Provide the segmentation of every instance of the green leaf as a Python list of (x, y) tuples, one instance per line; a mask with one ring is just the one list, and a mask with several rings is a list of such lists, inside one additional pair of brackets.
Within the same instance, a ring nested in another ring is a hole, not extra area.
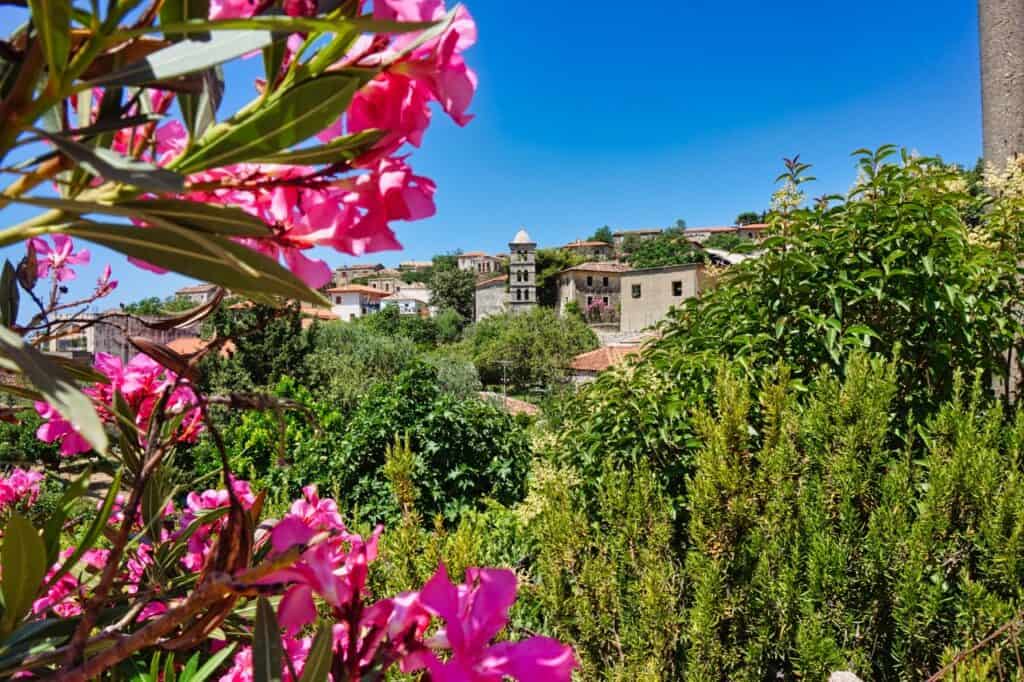
[(56, 507), (46, 523), (43, 533), (47, 565), (52, 565), (58, 558), (60, 547), (60, 538), (65, 522), (70, 514), (76, 501), (87, 491), (92, 469), (87, 469), (84, 473), (73, 481), (57, 503)]
[[(196, 671), (194, 675), (189, 678), (188, 682), (203, 682), (217, 671), (217, 670), (229, 656), (233, 654), (237, 644), (233, 643), (231, 645), (219, 651), (211, 657)], [(183, 678), (180, 682), (186, 682)]]
[(257, 157), (253, 162), (293, 165), (320, 165), (353, 160), (371, 148), (382, 137), (382, 131), (374, 130), (367, 130), (337, 138), (329, 143), (312, 147), (281, 152), (264, 157)]
[(333, 644), (332, 630), (330, 626), (325, 626), (318, 631), (312, 644), (301, 675), (298, 682), (326, 682), (332, 664)]
[(46, 573), (46, 551), (43, 541), (36, 530), (29, 521), (18, 513), (13, 512), (4, 530), (2, 549), (0, 553), (0, 573), (2, 573), (2, 590), (5, 608), (2, 621), (2, 628), (5, 633), (12, 631), (30, 609)]
[(253, 682), (280, 682), (282, 675), (282, 658), (283, 648), (280, 629), (273, 607), (265, 597), (260, 597), (258, 601), (253, 637)]
[(10, 261), (5, 261), (0, 279), (0, 326), (9, 327), (15, 324), (18, 314), (20, 296), (16, 271)]
[(45, 586), (46, 590), (73, 568), (85, 553), (93, 546), (108, 523), (119, 490), (123, 470), (119, 468), (112, 481), (106, 497), (101, 507), (97, 512), (87, 530), (80, 540), (73, 553), (50, 578)]
[(126, 157), (111, 150), (97, 147), (95, 149), (66, 137), (48, 132), (41, 129), (36, 129), (37, 133), (47, 138), (66, 155), (94, 174), (108, 180), (116, 181), (146, 190), (160, 193), (167, 192), (177, 193), (184, 190), (184, 178), (176, 173), (147, 163)]
[(271, 101), (257, 110), (229, 120), (224, 124), (223, 133), (200, 140), (191, 152), (178, 158), (174, 164), (175, 168), (186, 174), (201, 170), (268, 156), (305, 140), (332, 124), (342, 114), (366, 76), (330, 73), (306, 81), (280, 93)]
[(13, 200), (19, 203), (45, 208), (55, 209), (80, 215), (101, 214), (140, 219), (152, 223), (158, 223), (162, 220), (181, 227), (205, 233), (242, 237), (263, 238), (271, 236), (270, 228), (260, 219), (234, 207), (173, 198), (145, 200), (129, 200), (114, 204), (68, 199), (37, 197), (24, 197)]
[[(128, 86), (167, 80), (207, 69), (261, 49), (277, 39), (284, 40), (285, 36), (277, 37), (268, 30), (236, 31), (229, 33), (214, 33), (206, 39), (186, 39), (156, 52), (119, 70), (86, 83), (81, 87), (94, 87), (115, 85)], [(181, 24), (174, 24), (179, 29)]]
[[(206, 19), (209, 14), (209, 0), (164, 0), (160, 9), (160, 25), (162, 29), (167, 26), (184, 21), (195, 19)], [(182, 38), (181, 34), (170, 31), (164, 30), (165, 37), (169, 40), (176, 41)]]
[(28, 0), (34, 25), (42, 42), (45, 56), (53, 81), (59, 83), (67, 65), (70, 47), (71, 0)]
[(89, 398), (82, 393), (68, 376), (65, 371), (11, 330), (0, 327), (0, 355), (12, 360), (48, 403), (54, 407), (62, 416), (74, 425), (80, 435), (98, 452), (105, 453), (108, 445), (106, 434)]
[(216, 123), (216, 115), (222, 101), (224, 92), (224, 80), (222, 68), (218, 65), (204, 70), (201, 76), (202, 88), (199, 93), (181, 93), (178, 97), (179, 105), (191, 140), (199, 139), (212, 124)]
[[(74, 223), (48, 227), (46, 231), (60, 232), (104, 246), (163, 268), (222, 286), (240, 295), (278, 296), (326, 305), (327, 300), (278, 263), (249, 248), (217, 235), (203, 234), (203, 239), (209, 246), (189, 239), (181, 234), (159, 226), (145, 228), (113, 224), (82, 221)], [(226, 259), (225, 255), (248, 268), (248, 273), (240, 271), (238, 267)]]

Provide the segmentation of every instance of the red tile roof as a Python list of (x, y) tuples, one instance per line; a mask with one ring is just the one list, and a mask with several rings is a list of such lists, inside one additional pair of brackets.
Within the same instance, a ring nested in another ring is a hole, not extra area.
[(599, 372), (621, 363), (629, 356), (637, 353), (641, 350), (639, 346), (608, 346), (578, 355), (573, 359), (569, 366), (572, 370), (587, 372)]
[(588, 262), (565, 269), (560, 272), (570, 272), (574, 271), (591, 272), (623, 273), (633, 269), (628, 264), (608, 261), (610, 262)]
[[(208, 342), (198, 337), (189, 336), (175, 339), (166, 344), (168, 348), (182, 355), (191, 355), (198, 352), (207, 346)], [(232, 341), (228, 340), (220, 349), (219, 354), (222, 357), (226, 357), (235, 352), (236, 346)]]
[(690, 227), (686, 228), (685, 232), (698, 233), (712, 233), (735, 232), (747, 230), (756, 231), (767, 229), (770, 225), (763, 223), (759, 223), (741, 226), (718, 226), (696, 227)]
[(496, 405), (498, 407), (513, 415), (524, 414), (532, 416), (537, 414), (541, 411), (538, 406), (519, 399), (503, 396), (497, 393), (485, 391), (481, 391), (479, 394), (481, 398)]

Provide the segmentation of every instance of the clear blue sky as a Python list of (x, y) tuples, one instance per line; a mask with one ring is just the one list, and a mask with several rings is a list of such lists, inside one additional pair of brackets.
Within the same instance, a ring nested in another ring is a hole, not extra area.
[[(466, 0), (479, 25), (480, 41), (466, 56), (481, 78), (470, 125), (460, 130), (438, 110), (423, 146), (410, 157), (415, 170), (436, 180), (438, 215), (430, 220), (395, 224), (406, 251), (359, 259), (389, 263), (455, 249), (501, 251), (521, 225), (543, 246), (585, 237), (604, 223), (622, 229), (668, 225), (683, 217), (690, 226), (730, 223), (738, 212), (766, 208), (783, 158), (797, 153), (815, 166), (813, 194), (847, 190), (855, 174), (848, 154), (857, 147), (894, 143), (972, 165), (981, 149), (976, 3), (951, 0), (859, 3), (656, 1), (643, 3), (601, 1), (526, 4), (497, 0)], [(115, 256), (113, 261), (122, 285), (113, 301), (167, 294), (186, 280), (141, 272)], [(250, 60), (230, 80), (226, 111), (245, 100), (260, 60)], [(10, 27), (13, 10), (0, 6), (0, 26)], [(19, 218), (15, 211), (0, 212), (0, 226)], [(325, 251), (332, 266), (354, 260)], [(91, 280), (99, 270), (98, 264), (82, 273)]]

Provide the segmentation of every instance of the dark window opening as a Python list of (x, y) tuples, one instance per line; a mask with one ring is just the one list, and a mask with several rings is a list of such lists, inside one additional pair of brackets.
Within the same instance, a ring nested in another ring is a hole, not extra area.
[(641, 298), (641, 284), (634, 284), (631, 288), (631, 294), (632, 298), (636, 299)]
[(682, 281), (672, 281), (672, 295), (676, 297), (682, 297), (683, 293)]

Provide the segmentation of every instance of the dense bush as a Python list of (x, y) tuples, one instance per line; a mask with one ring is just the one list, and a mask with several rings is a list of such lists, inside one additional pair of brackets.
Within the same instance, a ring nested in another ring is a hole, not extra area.
[(635, 268), (648, 268), (690, 263), (704, 262), (706, 256), (688, 240), (684, 227), (668, 228), (658, 235), (639, 242), (628, 254), (628, 262)]
[[(406, 434), (416, 454), (415, 477), (421, 508), (427, 520), (439, 513), (448, 522), (455, 521), (463, 511), (482, 505), (487, 497), (507, 505), (522, 499), (529, 460), (529, 445), (522, 427), (510, 416), (476, 397), (457, 397), (442, 390), (437, 369), (417, 361), (396, 376), (376, 382), (347, 412), (292, 379), (281, 379), (274, 393), (303, 405), (309, 412), (295, 410), (279, 417), (276, 412), (246, 413), (240, 420), (225, 427), (223, 437), (229, 451), (233, 468), (284, 500), (292, 497), (303, 484), (318, 483), (342, 505), (347, 517), (366, 521), (395, 520), (400, 516), (382, 472), (388, 448), (397, 434)], [(205, 440), (194, 453), (200, 469), (215, 470), (219, 463), (213, 444)]]

